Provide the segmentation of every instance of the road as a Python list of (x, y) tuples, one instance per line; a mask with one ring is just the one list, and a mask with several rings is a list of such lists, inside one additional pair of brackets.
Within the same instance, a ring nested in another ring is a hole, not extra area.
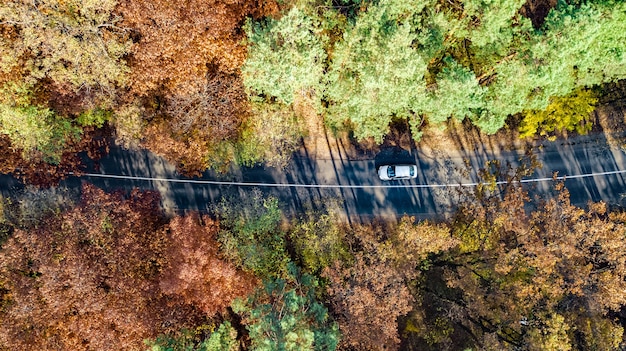
[[(257, 192), (278, 197), (284, 213), (290, 217), (309, 209), (319, 209), (330, 204), (351, 221), (361, 221), (374, 217), (396, 219), (406, 213), (421, 219), (442, 217), (450, 213), (459, 200), (458, 191), (459, 185), (481, 181), (476, 173), (487, 161), (498, 159), (503, 164), (510, 163), (514, 168), (524, 155), (523, 150), (499, 153), (487, 147), (477, 150), (455, 152), (449, 154), (387, 148), (369, 160), (349, 160), (340, 152), (326, 159), (311, 159), (303, 152), (295, 156), (285, 170), (268, 167), (234, 168), (225, 175), (206, 171), (201, 178), (194, 178), (189, 182), (175, 171), (175, 167), (159, 157), (147, 151), (128, 151), (113, 146), (110, 153), (101, 161), (98, 172), (92, 167), (86, 171), (93, 176), (73, 177), (60, 184), (76, 188), (83, 180), (109, 190), (137, 188), (156, 189), (161, 195), (165, 210), (171, 212), (186, 210), (206, 211), (222, 199), (239, 202), (252, 201), (252, 193)], [(544, 166), (527, 179), (551, 178), (555, 171), (561, 176), (576, 176), (626, 170), (626, 158), (622, 150), (610, 147), (603, 138), (584, 137), (570, 142), (547, 143), (536, 148), (537, 159)], [(565, 183), (572, 195), (573, 204), (584, 205), (589, 201), (601, 200), (614, 204), (626, 203), (626, 172), (606, 175), (587, 176), (573, 179), (566, 178)], [(416, 162), (419, 173), (417, 179), (409, 181), (383, 182), (376, 177), (376, 167), (382, 163)], [(551, 179), (525, 184), (534, 195), (544, 196), (552, 194), (554, 183)], [(18, 185), (14, 179), (4, 176), (2, 191)], [(255, 183), (255, 185), (207, 184), (202, 181)], [(100, 177), (95, 174), (123, 176), (119, 178)], [(127, 176), (151, 178), (147, 179), (123, 179)], [(266, 186), (261, 184), (289, 184), (289, 186)], [(164, 179), (178, 179), (173, 182)]]

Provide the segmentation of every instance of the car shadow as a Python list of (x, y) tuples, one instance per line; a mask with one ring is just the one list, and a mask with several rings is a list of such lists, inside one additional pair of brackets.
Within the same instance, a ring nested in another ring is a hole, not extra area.
[(375, 167), (377, 170), (380, 166), (392, 164), (415, 164), (415, 157), (409, 151), (397, 146), (388, 146), (390, 147), (381, 148), (381, 150), (374, 158)]

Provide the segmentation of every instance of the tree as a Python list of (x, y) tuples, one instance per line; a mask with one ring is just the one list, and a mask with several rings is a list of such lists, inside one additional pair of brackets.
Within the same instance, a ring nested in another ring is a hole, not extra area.
[(64, 150), (68, 149), (70, 144), (75, 143), (81, 139), (82, 127), (59, 115), (50, 109), (34, 103), (35, 95), (34, 89), (30, 84), (9, 82), (0, 87), (0, 132), (8, 137), (11, 141), (12, 147), (20, 152), (23, 159), (27, 161), (41, 159), (51, 164), (59, 164)]
[(17, 228), (0, 250), (0, 283), (5, 301), (0, 312), (3, 322), (0, 326), (0, 348), (15, 350), (52, 349), (90, 350), (99, 349), (140, 349), (144, 339), (204, 322), (203, 312), (174, 298), (162, 296), (158, 284), (159, 268), (168, 264), (164, 252), (167, 242), (162, 218), (158, 209), (159, 199), (157, 193), (133, 191), (125, 198), (121, 193), (108, 195), (93, 186), (84, 185), (80, 203), (67, 210), (46, 216), (35, 227)]
[(592, 125), (590, 121), (591, 113), (595, 110), (595, 106), (597, 99), (591, 90), (577, 90), (567, 96), (553, 98), (547, 108), (542, 111), (535, 110), (525, 112), (520, 129), (520, 137), (529, 137), (538, 134), (545, 136), (553, 132), (557, 132), (567, 130), (583, 134), (590, 130)]
[[(556, 350), (568, 351), (572, 349), (572, 345), (567, 332), (570, 328), (563, 316), (556, 314), (549, 318), (545, 323), (545, 328), (539, 329), (534, 329), (529, 332), (529, 343), (531, 347), (530, 350), (551, 350), (558, 351)], [(537, 340), (531, 340), (533, 339), (539, 339)]]
[[(561, 186), (557, 187), (557, 198), (538, 203), (535, 209), (528, 209), (529, 198), (520, 185), (509, 185), (500, 193), (478, 192), (479, 196), (462, 206), (451, 226), (453, 235), (461, 241), (458, 251), (446, 256), (443, 262), (438, 262), (434, 271), (426, 274), (434, 283), (443, 274), (446, 288), (436, 284), (423, 287), (421, 295), (433, 308), (427, 310), (426, 321), (441, 318), (454, 328), (469, 335), (463, 347), (487, 345), (490, 335), (495, 336), (502, 347), (511, 349), (522, 347), (530, 349), (564, 348), (571, 342), (572, 348), (607, 343), (609, 349), (617, 347), (624, 331), (612, 320), (611, 313), (626, 305), (626, 295), (618, 291), (623, 288), (626, 269), (622, 250), (626, 244), (620, 213), (609, 214), (604, 204), (591, 204), (586, 211), (571, 205), (568, 193)], [(601, 334), (586, 326), (591, 324), (601, 326)]]
[(219, 325), (217, 330), (212, 331), (204, 340), (198, 340), (198, 336), (190, 330), (183, 330), (173, 335), (161, 335), (154, 340), (145, 340), (146, 345), (150, 347), (149, 351), (239, 351), (239, 344), (236, 339), (237, 335), (237, 331), (232, 326), (230, 322), (226, 321)]
[(293, 226), (289, 233), (290, 241), (293, 245), (301, 266), (305, 272), (312, 274), (317, 274), (321, 273), (323, 269), (332, 265), (336, 261), (350, 261), (352, 257), (348, 247), (349, 243), (348, 232), (340, 224), (341, 219), (333, 210), (327, 210), (320, 213), (312, 211), (308, 213)]
[(345, 29), (343, 39), (335, 44), (327, 76), (328, 86), (326, 90), (326, 98), (330, 103), (326, 119), (329, 124), (338, 127), (345, 123), (351, 124), (358, 139), (373, 137), (377, 142), (381, 142), (393, 117), (408, 118), (417, 108), (426, 91), (426, 83), (424, 79), (431, 56), (423, 51), (415, 50), (416, 46), (430, 44), (435, 33), (429, 32), (427, 17), (424, 25), (418, 18), (428, 4), (424, 3), (407, 3), (402, 1), (386, 0), (371, 5), (357, 17), (355, 24)]
[(415, 217), (403, 216), (397, 226), (393, 228), (385, 244), (383, 253), (392, 260), (398, 272), (404, 277), (407, 282), (417, 277), (421, 270), (426, 270), (431, 263), (431, 257), (441, 254), (455, 247), (460, 244), (459, 240), (451, 235), (449, 228), (444, 225), (431, 223), (426, 221), (416, 223)]
[(587, 3), (580, 6), (570, 5), (563, 2), (551, 11), (545, 22), (543, 30), (530, 33), (517, 51), (510, 59), (503, 60), (494, 67), (495, 75), (488, 94), (487, 110), (478, 125), (482, 128), (495, 131), (503, 125), (505, 116), (526, 110), (545, 110), (551, 100), (566, 96), (578, 88), (582, 88), (613, 81), (624, 76), (624, 58), (619, 43), (623, 42), (623, 25), (624, 4), (620, 2), (609, 2)]
[(314, 277), (306, 274), (301, 274), (295, 265), (289, 264), (289, 274), (284, 278), (278, 278), (267, 280), (264, 284), (263, 289), (259, 289), (246, 300), (236, 300), (233, 304), (233, 310), (242, 315), (251, 340), (250, 350), (265, 351), (275, 350), (294, 351), (306, 350), (325, 351), (335, 350), (339, 340), (339, 332), (336, 324), (330, 321), (326, 307), (315, 300), (318, 283)]
[(251, 116), (243, 125), (240, 137), (236, 144), (236, 155), (240, 164), (249, 166), (261, 162), (273, 167), (285, 167), (293, 154), (301, 146), (301, 138), (306, 132), (302, 120), (293, 107), (280, 104), (269, 104), (261, 102), (252, 103)]
[(174, 3), (167, 1), (134, 1), (122, 0), (116, 10), (123, 18), (123, 25), (136, 31), (137, 36), (130, 61), (132, 88), (135, 94), (141, 96), (150, 96), (163, 89), (168, 96), (183, 96), (192, 95), (204, 89), (214, 64), (222, 74), (236, 74), (245, 57), (245, 47), (240, 43), (241, 37), (240, 26), (248, 15), (263, 15), (272, 11), (273, 6), (272, 1), (262, 5), (254, 1), (190, 0)]
[(281, 212), (278, 206), (278, 199), (271, 197), (265, 199), (257, 189), (250, 203), (244, 204), (235, 204), (223, 199), (216, 211), (224, 227), (218, 234), (221, 250), (227, 258), (246, 271), (254, 273), (258, 277), (265, 279), (272, 277), (283, 277), (288, 273), (287, 269), (290, 259), (286, 249), (285, 234), (279, 227), (281, 220)]
[[(530, 20), (521, 15), (525, 0), (501, 1), (466, 0), (459, 2), (424, 1), (420, 3), (386, 0), (341, 6), (336, 2), (299, 3), (298, 13), (306, 13), (314, 28), (324, 28), (317, 32), (304, 25), (300, 27), (302, 37), (313, 44), (307, 53), (315, 52), (306, 60), (296, 60), (298, 51), (289, 41), (280, 41), (269, 31), (255, 31), (254, 42), (267, 42), (271, 53), (283, 53), (264, 68), (276, 78), (258, 78), (259, 88), (253, 95), (263, 93), (278, 98), (280, 103), (289, 105), (294, 99), (292, 85), (304, 81), (298, 79), (283, 86), (274, 84), (282, 74), (307, 66), (302, 62), (315, 62), (310, 78), (317, 84), (308, 94), (316, 98), (321, 94), (324, 117), (329, 127), (350, 129), (358, 139), (371, 138), (381, 143), (393, 119), (408, 119), (414, 139), (419, 140), (422, 122), (441, 123), (452, 117), (461, 120), (467, 118), (484, 132), (495, 133), (503, 127), (507, 118), (523, 111), (545, 110), (550, 102), (580, 89), (622, 78), (624, 74), (624, 4), (617, 1), (577, 4), (562, 2), (551, 11), (541, 29), (534, 29)], [(327, 62), (322, 64), (310, 57), (321, 57), (320, 49), (326, 53)], [(253, 51), (249, 61), (260, 67)], [(323, 85), (317, 87), (319, 71)]]
[(446, 58), (445, 65), (437, 76), (436, 83), (437, 88), (428, 94), (428, 98), (426, 103), (422, 110), (428, 117), (428, 121), (432, 123), (442, 123), (453, 117), (460, 121), (466, 118), (474, 119), (484, 107), (484, 96), (487, 90), (480, 85), (478, 80), (475, 75), (470, 69), (459, 64), (451, 58)]
[(116, 5), (116, 0), (98, 1), (66, 1), (48, 0), (35, 2), (18, 0), (3, 3), (0, 7), (0, 47), (2, 51), (0, 58), (0, 132), (11, 139), (10, 147), (21, 153), (21, 160), (11, 154), (2, 155), (8, 171), (25, 174), (28, 179), (41, 183), (44, 177), (31, 174), (35, 168), (40, 174), (43, 168), (50, 172), (48, 183), (59, 179), (63, 170), (78, 171), (79, 158), (71, 155), (79, 151), (88, 151), (92, 156), (94, 147), (89, 141), (95, 130), (85, 119), (74, 120), (83, 110), (93, 110), (100, 107), (108, 110), (114, 103), (119, 89), (125, 87), (128, 68), (124, 59), (131, 46), (124, 29), (117, 26), (119, 20), (112, 13)]
[(626, 57), (621, 44), (626, 38), (625, 32), (626, 4), (619, 1), (597, 1), (599, 2), (581, 3), (579, 7), (574, 4), (561, 3), (547, 18), (545, 35), (537, 40), (532, 47), (533, 58), (545, 65), (545, 72), (555, 79), (552, 86), (555, 90), (559, 84), (558, 76), (567, 74), (568, 80), (573, 76), (573, 86), (566, 84), (567, 91), (558, 95), (565, 95), (576, 87), (590, 87), (597, 84), (615, 81), (624, 77), (626, 73)]
[(101, 99), (109, 99), (115, 92), (118, 87), (124, 86), (128, 69), (123, 58), (129, 51), (130, 43), (124, 34), (124, 30), (117, 26), (119, 19), (112, 14), (117, 3), (115, 0), (97, 1), (66, 1), (48, 0), (35, 3), (20, 0), (4, 3), (0, 8), (0, 26), (13, 29), (13, 35), (2, 39), (3, 45), (14, 55), (12, 60), (3, 56), (2, 67), (5, 72), (18, 65), (26, 81), (31, 84), (47, 79), (52, 80), (52, 87), (61, 94), (81, 94), (94, 92), (96, 97), (95, 103)]
[(320, 100), (323, 93), (322, 80), (326, 55), (324, 48), (325, 37), (322, 32), (318, 19), (309, 15), (295, 6), (278, 20), (270, 18), (261, 23), (255, 23), (248, 20), (245, 29), (248, 36), (249, 50), (249, 55), (242, 68), (244, 83), (252, 95), (264, 95), (268, 99), (275, 98), (280, 103), (288, 105), (293, 103), (297, 95), (313, 96)]
[(338, 261), (324, 270), (322, 276), (329, 281), (328, 290), (333, 313), (336, 317), (343, 337), (342, 344), (363, 350), (397, 349), (399, 342), (397, 322), (398, 317), (406, 314), (412, 309), (411, 304), (412, 298), (406, 285), (402, 275), (397, 272), (392, 261), (384, 255), (383, 246), (377, 243), (366, 228), (360, 228), (355, 231), (356, 237), (363, 238), (362, 247), (363, 251), (354, 254), (354, 262), (350, 264), (343, 264)]
[[(191, 0), (180, 2), (162, 1), (135, 1), (123, 0), (116, 10), (123, 19), (122, 24), (130, 29), (135, 42), (129, 62), (131, 87), (127, 98), (136, 113), (122, 114), (122, 128), (130, 145), (143, 141), (144, 146), (174, 162), (180, 170), (190, 175), (199, 173), (211, 167), (217, 168), (234, 159), (233, 145), (239, 139), (242, 125), (249, 117), (249, 107), (240, 72), (246, 53), (241, 27), (248, 16), (258, 17), (273, 12), (275, 6), (274, 2), (206, 0)], [(231, 153), (225, 155), (225, 149)]]
[(214, 222), (207, 217), (201, 218), (196, 214), (191, 214), (184, 217), (176, 217), (169, 222), (169, 246), (166, 250), (165, 256), (169, 257), (168, 266), (164, 267), (159, 285), (163, 292), (181, 296), (187, 303), (195, 305), (210, 317), (228, 307), (234, 298), (244, 296), (251, 292), (255, 284), (254, 278), (238, 270), (230, 263), (220, 259), (218, 243), (215, 237), (219, 229), (218, 223)]

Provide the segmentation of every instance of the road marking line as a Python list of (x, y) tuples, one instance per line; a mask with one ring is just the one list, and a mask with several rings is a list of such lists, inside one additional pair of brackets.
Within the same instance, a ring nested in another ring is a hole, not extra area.
[[(357, 188), (361, 189), (374, 188), (434, 188), (457, 187), (469, 187), (481, 185), (493, 185), (493, 182), (444, 184), (426, 184), (370, 185), (312, 184), (276, 183), (241, 182), (221, 181), (204, 180), (182, 179), (160, 178), (136, 176), (117, 175), (105, 174), (86, 173), (79, 176), (88, 177), (118, 179), (161, 182), (182, 183), (208, 185), (219, 185), (263, 187), (326, 188)], [(626, 170), (618, 170), (616, 171), (610, 171), (585, 174), (538, 178), (522, 179), (518, 181), (512, 181), (511, 183), (528, 183), (550, 181), (556, 181), (601, 176), (613, 175), (626, 173)], [(508, 181), (498, 181), (494, 184), (499, 185), (510, 183)]]

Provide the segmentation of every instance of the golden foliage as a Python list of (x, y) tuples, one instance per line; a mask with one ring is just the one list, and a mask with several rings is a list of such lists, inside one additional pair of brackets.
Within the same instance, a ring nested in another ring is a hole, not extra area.
[[(575, 131), (580, 134), (584, 134), (590, 130), (592, 126), (590, 119), (592, 113), (598, 100), (595, 95), (591, 90), (579, 89), (566, 96), (552, 98), (550, 103), (545, 110), (541, 111), (534, 110), (525, 112), (520, 129), (520, 137), (531, 137), (537, 135), (546, 136), (550, 135), (554, 132), (569, 131)], [(556, 138), (552, 135), (551, 139)]]
[(15, 29), (9, 40), (0, 40), (1, 46), (7, 49), (11, 56), (2, 55), (0, 67), (2, 71), (7, 72), (13, 67), (23, 65), (22, 71), (30, 84), (38, 80), (49, 79), (58, 86), (68, 85), (75, 94), (82, 89), (99, 91), (102, 96), (114, 94), (116, 88), (124, 85), (128, 69), (122, 58), (130, 49), (130, 42), (125, 37), (123, 29), (116, 26), (118, 20), (111, 14), (116, 5), (116, 0), (69, 0), (65, 1), (51, 0), (35, 2), (23, 0), (4, 2), (0, 10), (0, 22), (6, 30)]

